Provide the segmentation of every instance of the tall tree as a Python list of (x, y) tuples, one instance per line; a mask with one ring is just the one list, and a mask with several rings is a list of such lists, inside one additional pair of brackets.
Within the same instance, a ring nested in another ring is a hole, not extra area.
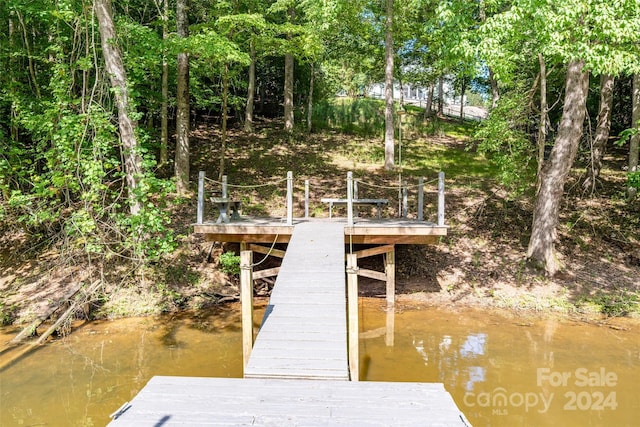
[(611, 125), (611, 116), (613, 104), (613, 94), (615, 78), (609, 74), (602, 74), (600, 80), (600, 101), (595, 134), (591, 146), (591, 158), (586, 170), (586, 177), (582, 185), (584, 190), (593, 194), (595, 190), (602, 166), (602, 161), (606, 148), (609, 137)]
[[(284, 127), (287, 132), (293, 131), (294, 125), (294, 89), (293, 91), (294, 83), (294, 56), (290, 49), (285, 54), (284, 77), (284, 120), (285, 122)], [(295, 10), (293, 7), (289, 7), (287, 15), (288, 15), (289, 22), (293, 22), (295, 15)], [(288, 34), (286, 39), (291, 40), (292, 35)]]
[[(628, 168), (628, 174), (637, 174), (639, 171), (638, 167), (640, 144), (640, 73), (635, 73), (633, 78), (632, 97), (632, 125), (637, 131), (632, 137), (630, 141)], [(634, 199), (637, 195), (637, 188), (633, 186), (629, 186), (627, 190), (627, 195), (629, 199)]]
[(385, 108), (384, 118), (385, 116), (384, 168), (391, 171), (394, 167), (395, 148), (394, 135), (395, 128), (394, 119), (394, 100), (393, 96), (394, 58), (393, 23), (393, 16), (394, 0), (386, 0), (385, 35)]
[[(169, 65), (167, 57), (168, 55), (167, 47), (163, 45), (162, 60), (161, 95), (162, 95), (161, 106), (161, 132), (160, 151), (159, 164), (162, 165), (166, 164), (168, 160), (168, 146), (169, 142), (168, 123), (169, 89)], [(162, 9), (156, 0), (156, 5), (162, 20), (162, 35), (163, 41), (166, 45), (169, 35), (169, 0), (162, 0)]]
[(135, 132), (135, 124), (130, 115), (130, 108), (129, 91), (127, 83), (127, 78), (122, 59), (122, 55), (117, 43), (117, 36), (113, 20), (113, 14), (110, 0), (94, 0), (94, 6), (99, 25), (101, 40), (102, 51), (106, 67), (114, 93), (118, 112), (118, 122), (122, 147), (122, 153), (124, 160), (125, 174), (129, 195), (130, 212), (134, 215), (140, 211), (140, 204), (136, 192), (142, 171), (142, 164)]
[(247, 95), (245, 114), (244, 131), (250, 133), (254, 131), (254, 103), (255, 93), (256, 71), (256, 53), (255, 42), (252, 37), (250, 40), (250, 62), (248, 74)]
[(541, 172), (540, 187), (534, 210), (532, 230), (527, 255), (531, 259), (540, 262), (550, 275), (554, 275), (562, 266), (556, 254), (554, 244), (557, 237), (557, 229), (560, 207), (563, 196), (565, 183), (577, 153), (586, 111), (586, 101), (588, 93), (589, 72), (583, 68), (585, 64), (583, 60), (573, 61), (568, 65), (565, 89), (564, 107), (557, 137), (549, 158)]
[(538, 167), (537, 172), (538, 183), (537, 188), (539, 191), (540, 185), (541, 171), (544, 164), (544, 160), (548, 128), (549, 124), (547, 96), (547, 75), (546, 62), (542, 53), (538, 53), (538, 57), (540, 68), (539, 76), (540, 94), (540, 116), (537, 140), (538, 151), (537, 160)]
[[(176, 190), (179, 195), (185, 195), (189, 190), (190, 158), (190, 145), (189, 141), (190, 121), (189, 68), (189, 56), (187, 52), (183, 51), (178, 54), (177, 63), (177, 86), (176, 101), (177, 105), (176, 114), (176, 143), (175, 164)], [(189, 36), (188, 5), (188, 0), (177, 0), (176, 5), (176, 15), (177, 31), (178, 37), (185, 39)]]
[(575, 0), (554, 4), (541, 0), (514, 0), (510, 8), (487, 18), (485, 25), (484, 51), (492, 65), (498, 69), (503, 77), (512, 74), (528, 60), (533, 52), (540, 53), (557, 64), (568, 64), (565, 86), (565, 102), (557, 136), (550, 156), (541, 170), (540, 187), (536, 199), (531, 236), (527, 252), (529, 259), (542, 266), (550, 276), (562, 268), (555, 247), (560, 205), (563, 195), (565, 182), (573, 163), (579, 140), (583, 132), (582, 127), (585, 114), (586, 82), (588, 72), (615, 75), (638, 68), (638, 51), (637, 36), (631, 28), (640, 28), (640, 13), (635, 0), (622, 0), (614, 3), (603, 0)]

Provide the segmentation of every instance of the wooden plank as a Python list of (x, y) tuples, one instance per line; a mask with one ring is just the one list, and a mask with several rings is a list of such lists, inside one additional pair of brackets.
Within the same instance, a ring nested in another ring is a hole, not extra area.
[(413, 225), (384, 225), (362, 224), (356, 224), (352, 227), (345, 227), (345, 234), (358, 235), (363, 235), (370, 234), (384, 236), (443, 236), (447, 234), (447, 227), (441, 227), (425, 226), (421, 227)]
[(255, 280), (270, 277), (277, 276), (280, 270), (280, 267), (275, 267), (273, 268), (265, 269), (253, 272), (253, 280)]
[(285, 254), (285, 251), (271, 247), (267, 247), (260, 245), (254, 244), (250, 244), (248, 247), (249, 250), (266, 255), (272, 256), (280, 258), (284, 258)]
[(269, 379), (192, 378), (184, 377), (154, 377), (128, 405), (128, 409), (110, 423), (111, 427), (136, 426), (178, 425), (201, 426), (233, 426), (248, 425), (269, 427), (282, 426), (436, 426), (470, 426), (442, 384), (398, 382), (364, 382)]
[[(352, 201), (353, 204), (364, 205), (368, 205), (387, 204), (389, 199), (364, 198), (353, 198)], [(349, 199), (343, 198), (321, 198), (321, 202), (325, 203), (342, 204), (347, 204)]]
[(355, 234), (345, 236), (345, 243), (347, 244), (351, 243), (356, 244), (416, 244), (420, 245), (435, 244), (439, 243), (439, 236), (433, 235), (388, 235), (390, 234), (378, 235)]
[(217, 233), (207, 233), (204, 235), (205, 241), (212, 242), (222, 242), (241, 243), (245, 242), (268, 243), (273, 243), (274, 239), (278, 243), (288, 243), (291, 236), (289, 235), (259, 234), (259, 232), (253, 233), (245, 233), (239, 234), (219, 232)]
[[(380, 220), (359, 217), (354, 225), (345, 227), (345, 242), (361, 244), (434, 244), (438, 242), (437, 236), (446, 236), (448, 226), (439, 226), (433, 223), (401, 218), (395, 218)], [(194, 224), (194, 232), (204, 234), (207, 241), (246, 242), (273, 244), (274, 240), (278, 243), (286, 243), (290, 240), (293, 227), (282, 224), (273, 219), (252, 218), (226, 224)], [(315, 223), (326, 222), (341, 223), (347, 225), (344, 218), (339, 220), (323, 219), (313, 219), (306, 221)], [(295, 220), (302, 223), (306, 220)]]
[(382, 245), (384, 246), (379, 246), (358, 251), (355, 252), (358, 259), (369, 257), (386, 253), (394, 250), (394, 245)]
[(358, 271), (358, 276), (366, 277), (369, 278), (382, 281), (387, 281), (387, 276), (385, 273), (367, 269), (363, 269), (361, 267)]

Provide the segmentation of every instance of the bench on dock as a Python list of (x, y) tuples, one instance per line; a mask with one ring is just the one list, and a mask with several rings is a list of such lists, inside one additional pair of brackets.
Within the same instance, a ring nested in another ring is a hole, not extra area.
[[(381, 217), (381, 210), (383, 204), (388, 204), (388, 199), (361, 198), (356, 199), (352, 199), (352, 203), (357, 206), (360, 205), (376, 206), (378, 219), (382, 218)], [(329, 218), (333, 217), (332, 216), (332, 210), (334, 205), (345, 205), (348, 203), (348, 199), (344, 198), (322, 198), (321, 202), (329, 204)]]
[(232, 199), (228, 197), (211, 197), (211, 201), (217, 208), (219, 212), (219, 215), (215, 223), (228, 223), (230, 220), (228, 214), (229, 210), (231, 210), (231, 220), (237, 220), (241, 219), (239, 212), (241, 205), (241, 201)]

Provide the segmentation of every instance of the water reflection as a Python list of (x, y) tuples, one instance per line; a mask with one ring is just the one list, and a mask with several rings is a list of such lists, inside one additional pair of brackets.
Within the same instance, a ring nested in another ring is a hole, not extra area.
[[(391, 381), (442, 382), (473, 426), (636, 426), (640, 407), (640, 322), (623, 321), (617, 329), (552, 318), (523, 318), (471, 310), (457, 312), (430, 308), (417, 310), (402, 306), (387, 310), (384, 300), (363, 299), (360, 303), (360, 378), (364, 380)], [(239, 307), (230, 306), (193, 315), (97, 322), (87, 324), (65, 339), (45, 346), (13, 366), (0, 372), (0, 426), (31, 425), (68, 426), (106, 425), (110, 414), (131, 398), (155, 375), (242, 377), (242, 351)], [(1, 352), (0, 362), (12, 354)], [(11, 336), (0, 336), (1, 343), (7, 342)], [(257, 310), (256, 323), (262, 318), (261, 310)]]
[(362, 380), (442, 382), (472, 425), (511, 426), (635, 426), (640, 409), (640, 344), (639, 321), (621, 320), (624, 326), (616, 329), (554, 318), (538, 318), (524, 319), (506, 314), (491, 314), (481, 311), (468, 310), (461, 313), (435, 309), (415, 310), (404, 307), (395, 312), (395, 345), (391, 348), (379, 338), (367, 335), (367, 331), (374, 331), (379, 323), (387, 321), (381, 304), (374, 301), (362, 301), (361, 323), (366, 331), (360, 345), (361, 359), (368, 360), (367, 370), (360, 373)]

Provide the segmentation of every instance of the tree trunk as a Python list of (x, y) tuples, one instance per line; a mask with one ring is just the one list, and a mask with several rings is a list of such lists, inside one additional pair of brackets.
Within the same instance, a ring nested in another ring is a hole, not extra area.
[(490, 86), (491, 86), (492, 99), (491, 104), (491, 109), (495, 109), (500, 98), (500, 93), (498, 83), (492, 70), (490, 66), (488, 69)]
[[(190, 149), (189, 145), (190, 111), (189, 86), (189, 58), (187, 52), (179, 52), (177, 60), (177, 86), (176, 101), (177, 105), (176, 118), (176, 143), (175, 164), (176, 190), (179, 195), (185, 195), (189, 189), (190, 162), (189, 161)], [(188, 13), (187, 0), (177, 0), (176, 9), (177, 32), (179, 38), (185, 38), (189, 36), (188, 23)]]
[(95, 0), (94, 5), (98, 22), (103, 56), (114, 94), (118, 113), (118, 121), (124, 161), (124, 168), (129, 197), (130, 211), (133, 216), (140, 211), (140, 204), (136, 195), (136, 191), (142, 171), (142, 162), (138, 151), (139, 149), (135, 133), (135, 124), (129, 115), (129, 101), (126, 74), (117, 41), (110, 0)]
[(394, 64), (394, 52), (392, 26), (393, 20), (393, 0), (386, 0), (385, 42), (385, 138), (384, 149), (385, 153), (384, 168), (389, 171), (394, 168), (394, 114), (393, 84)]
[[(491, 108), (492, 110), (496, 108), (500, 95), (499, 90), (498, 83), (491, 68), (492, 67), (488, 67), (488, 73), (492, 96)], [(479, 14), (481, 23), (486, 23), (486, 12), (484, 0), (479, 0)]]
[(460, 109), (460, 120), (463, 121), (464, 119), (464, 99), (466, 94), (466, 90), (467, 86), (466, 81), (463, 81), (461, 87)]
[(313, 104), (313, 99), (314, 81), (315, 69), (313, 63), (310, 66), (310, 74), (309, 93), (308, 97), (307, 120), (307, 132), (310, 133), (312, 132), (312, 126)]
[[(161, 133), (160, 156), (159, 164), (162, 165), (166, 164), (168, 160), (168, 96), (168, 78), (169, 72), (166, 47), (163, 47), (162, 72), (161, 89), (162, 93), (161, 114)], [(168, 42), (169, 33), (168, 30), (168, 24), (169, 4), (168, 0), (163, 0), (163, 13), (162, 17), (163, 23), (162, 34), (164, 43)]]
[[(294, 128), (294, 93), (293, 89), (294, 83), (294, 57), (290, 52), (285, 55), (285, 72), (284, 95), (284, 107), (285, 131), (291, 133)], [(295, 15), (295, 10), (290, 7), (288, 12), (289, 18), (289, 22), (293, 22)], [(291, 35), (286, 38), (290, 39)]]
[(248, 80), (247, 103), (246, 102), (245, 119), (244, 128), (245, 132), (252, 133), (254, 130), (254, 108), (255, 86), (256, 53), (254, 40), (250, 40), (250, 60)]
[(565, 183), (576, 155), (583, 130), (583, 126), (586, 110), (586, 100), (588, 92), (589, 73), (583, 70), (584, 61), (578, 60), (570, 63), (567, 70), (563, 111), (557, 137), (549, 158), (542, 169), (540, 189), (536, 199), (531, 236), (527, 253), (529, 259), (543, 266), (549, 275), (553, 275), (561, 268), (561, 264), (557, 256), (554, 245), (556, 239), (560, 205), (563, 195)]
[(32, 85), (36, 96), (39, 100), (41, 97), (41, 93), (37, 78), (35, 65), (33, 60), (34, 56), (32, 52), (26, 25), (21, 13), (16, 9), (16, 15), (21, 26), (24, 42), (25, 48), (27, 53), (29, 76), (30, 74)]
[(221, 145), (220, 152), (219, 173), (218, 180), (221, 181), (225, 172), (226, 142), (227, 138), (227, 126), (228, 104), (229, 80), (229, 67), (228, 63), (225, 63), (223, 73), (222, 113)]
[(285, 73), (284, 96), (284, 106), (285, 130), (290, 133), (294, 127), (294, 107), (293, 96), (294, 62), (293, 54), (285, 54)]
[(426, 118), (431, 116), (432, 114), (432, 107), (435, 85), (432, 81), (429, 85), (429, 89), (427, 95), (426, 103), (425, 107), (424, 116)]
[(438, 82), (438, 109), (437, 113), (439, 116), (443, 116), (444, 96), (444, 77), (440, 75)]
[[(632, 126), (640, 131), (640, 73), (634, 74), (632, 94)], [(640, 133), (637, 133), (632, 136), (630, 143), (629, 154), (628, 173), (635, 173), (639, 171), (638, 167), (640, 143)], [(633, 200), (637, 195), (637, 189), (633, 187), (629, 186), (627, 190), (628, 199)]]
[(9, 61), (9, 72), (10, 76), (9, 79), (11, 83), (9, 90), (11, 95), (10, 118), (10, 136), (13, 141), (17, 141), (18, 139), (17, 112), (15, 102), (16, 98), (15, 93), (17, 87), (15, 75), (16, 67), (15, 62), (15, 58), (13, 54), (15, 26), (12, 17), (14, 12), (10, 12), (8, 20), (9, 50), (10, 50)]
[(542, 54), (538, 55), (540, 70), (539, 76), (540, 82), (540, 121), (537, 140), (538, 151), (537, 160), (538, 167), (537, 168), (537, 190), (539, 191), (541, 179), (541, 171), (544, 164), (544, 156), (547, 136), (548, 118), (547, 90), (546, 87), (546, 63)]
[(586, 171), (587, 175), (583, 183), (583, 189), (593, 194), (595, 191), (596, 184), (599, 177), (602, 165), (602, 161), (606, 148), (609, 137), (611, 125), (611, 116), (613, 104), (614, 76), (603, 73), (601, 76), (600, 89), (600, 104), (596, 130), (591, 149), (591, 161)]

